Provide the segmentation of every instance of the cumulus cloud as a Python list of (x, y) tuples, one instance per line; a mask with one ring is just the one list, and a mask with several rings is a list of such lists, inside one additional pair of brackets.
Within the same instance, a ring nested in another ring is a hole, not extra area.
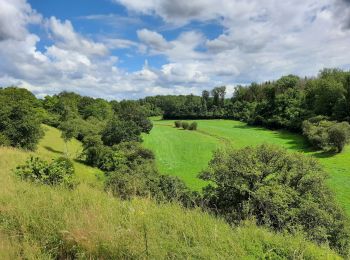
[(163, 51), (171, 48), (172, 47), (171, 44), (166, 41), (162, 35), (156, 32), (148, 30), (148, 29), (137, 30), (137, 35), (140, 40), (152, 49), (158, 51)]
[[(118, 21), (134, 29), (126, 35), (100, 35), (91, 39), (78, 31), (70, 20), (61, 20), (55, 17), (43, 17), (38, 13), (24, 0), (0, 0), (0, 85), (17, 84), (28, 88), (40, 96), (66, 90), (75, 91), (83, 94), (108, 98), (135, 98), (147, 95), (160, 94), (199, 94), (202, 89), (226, 84), (230, 90), (234, 90), (234, 84), (275, 79), (284, 74), (313, 75), (324, 67), (348, 67), (350, 58), (348, 47), (350, 40), (350, 0), (289, 0), (285, 1), (255, 0), (242, 1), (238, 0), (174, 0), (112, 0), (123, 5), (132, 13), (132, 18), (111, 14), (86, 16), (84, 20), (97, 21), (104, 21), (112, 24)], [(154, 56), (163, 55), (165, 62), (156, 68), (146, 63), (138, 72), (119, 68), (119, 59), (113, 50), (124, 50), (135, 55)], [(38, 48), (40, 37), (27, 28), (32, 24), (45, 27), (53, 43), (43, 48)], [(163, 21), (160, 27), (176, 28), (170, 40), (166, 33), (155, 25), (149, 26), (142, 22), (144, 15), (160, 17)], [(197, 25), (214, 23), (222, 29), (208, 37), (207, 32)]]
[(0, 11), (1, 9), (0, 18), (0, 40), (12, 39), (21, 40), (27, 33), (26, 25), (31, 23), (33, 24), (41, 22), (41, 16), (34, 11), (29, 4), (27, 4), (25, 0), (0, 0)]
[(53, 38), (58, 46), (64, 49), (68, 49), (70, 50), (82, 52), (89, 55), (105, 55), (108, 53), (108, 49), (101, 43), (97, 43), (87, 39), (76, 33), (70, 21), (67, 20), (62, 22), (55, 17), (51, 17), (47, 22), (47, 26), (49, 29)]
[[(172, 63), (183, 64), (197, 62), (197, 69), (212, 79), (220, 77), (223, 82), (229, 83), (233, 80), (245, 82), (273, 79), (287, 73), (293, 73), (301, 75), (313, 75), (324, 67), (349, 67), (350, 54), (346, 50), (350, 40), (350, 4), (349, 0), (314, 1), (310, 0), (277, 1), (263, 0), (259, 1), (255, 0), (244, 1), (236, 0), (200, 0), (188, 1), (152, 0), (142, 4), (140, 0), (114, 0), (126, 7), (130, 11), (148, 15), (156, 15), (160, 17), (167, 23), (178, 25), (190, 24), (194, 21), (205, 22), (215, 20), (223, 27), (223, 33), (211, 39), (207, 39), (204, 45), (208, 51), (203, 52), (192, 48), (180, 51), (173, 48), (164, 52)], [(202, 39), (197, 39), (197, 45), (201, 44)], [(180, 55), (184, 52), (188, 55)], [(191, 61), (185, 57), (190, 57)]]

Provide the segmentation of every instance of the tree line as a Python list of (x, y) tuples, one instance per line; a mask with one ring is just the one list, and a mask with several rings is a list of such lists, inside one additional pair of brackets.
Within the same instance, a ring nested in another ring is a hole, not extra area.
[[(261, 126), (272, 129), (286, 129), (304, 134), (313, 146), (316, 133), (321, 131), (318, 124), (314, 124), (314, 131), (308, 131), (311, 127), (305, 127), (308, 120), (310, 124), (318, 120), (328, 125), (335, 125), (332, 129), (327, 130), (327, 134), (323, 136), (322, 144), (314, 147), (340, 151), (349, 140), (350, 104), (350, 72), (337, 69), (323, 69), (316, 78), (303, 78), (293, 75), (282, 76), (280, 79), (259, 84), (253, 83), (247, 86), (237, 86), (232, 97), (226, 97), (226, 87), (217, 87), (210, 91), (204, 90), (201, 96), (190, 95), (174, 96), (157, 96), (143, 98), (140, 102), (147, 105), (155, 114), (161, 110), (164, 119), (231, 119), (243, 121), (251, 125)], [(344, 122), (338, 126), (334, 124)]]

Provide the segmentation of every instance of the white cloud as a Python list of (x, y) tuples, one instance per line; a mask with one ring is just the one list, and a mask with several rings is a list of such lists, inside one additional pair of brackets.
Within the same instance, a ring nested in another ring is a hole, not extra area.
[(156, 32), (148, 30), (148, 29), (137, 30), (137, 35), (140, 40), (152, 49), (153, 49), (156, 51), (163, 51), (171, 48), (172, 47), (171, 44), (166, 41), (162, 35)]
[[(146, 95), (159, 94), (199, 94), (202, 89), (225, 84), (233, 91), (235, 83), (275, 79), (284, 74), (314, 75), (322, 67), (349, 67), (350, 54), (348, 47), (350, 40), (350, 4), (348, 0), (289, 0), (285, 1), (255, 0), (244, 1), (240, 0), (174, 0), (113, 0), (124, 5), (132, 13), (132, 17), (122, 17), (113, 14), (88, 16), (84, 18), (93, 21), (103, 21), (112, 24), (118, 22), (139, 29), (128, 32), (129, 38), (118, 33), (90, 38), (78, 32), (69, 20), (62, 21), (55, 17), (43, 18), (24, 0), (0, 0), (0, 85), (16, 84), (25, 86), (39, 95), (55, 93), (64, 90), (76, 91), (83, 94), (108, 98), (134, 98)], [(130, 72), (119, 68), (119, 58), (113, 55), (114, 50), (126, 49), (128, 54), (149, 56), (162, 55), (167, 61), (157, 69), (147, 64), (138, 71)], [(143, 14), (161, 17), (167, 27), (177, 28), (178, 35), (169, 40), (154, 26), (146, 26), (141, 20)], [(45, 26), (53, 44), (38, 50), (39, 37), (27, 28), (31, 24)], [(222, 33), (209, 39), (201, 28), (193, 26), (192, 21), (209, 24), (214, 22), (222, 27)], [(139, 41), (133, 39), (135, 33)]]
[(52, 16), (47, 22), (47, 26), (49, 29), (56, 44), (57, 45), (62, 48), (65, 49), (82, 52), (88, 55), (106, 55), (108, 52), (108, 50), (104, 44), (94, 42), (83, 37), (75, 32), (71, 22), (67, 20), (63, 22)]
[(273, 79), (284, 74), (314, 75), (324, 67), (349, 67), (350, 53), (346, 51), (350, 42), (350, 2), (346, 0), (306, 0), (289, 0), (285, 1), (255, 0), (244, 1), (238, 0), (198, 0), (190, 1), (152, 0), (142, 4), (140, 0), (114, 0), (127, 7), (129, 11), (150, 15), (158, 15), (167, 23), (180, 25), (189, 24), (193, 21), (208, 22), (215, 20), (220, 23), (223, 28), (223, 33), (214, 39), (206, 40), (205, 45), (208, 51), (198, 51), (196, 47), (201, 46), (203, 39), (199, 38), (193, 40), (193, 44), (190, 48), (180, 40), (176, 43), (172, 42), (174, 47), (162, 52), (172, 63), (181, 64), (183, 68), (188, 64), (197, 63), (196, 69), (206, 75), (214, 82), (214, 78), (228, 84), (233, 81), (241, 81), (264, 80)]
[(27, 24), (33, 24), (41, 22), (41, 16), (35, 12), (25, 0), (0, 0), (0, 40), (13, 39), (20, 40), (24, 38), (22, 37), (28, 33), (26, 28)]
[(133, 47), (138, 47), (139, 45), (139, 44), (133, 41), (125, 39), (115, 38), (104, 38), (102, 40), (107, 48), (112, 49), (127, 49)]

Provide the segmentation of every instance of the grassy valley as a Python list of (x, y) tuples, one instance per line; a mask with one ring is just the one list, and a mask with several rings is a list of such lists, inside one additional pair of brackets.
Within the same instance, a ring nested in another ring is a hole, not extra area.
[(348, 188), (350, 185), (350, 149), (348, 145), (341, 154), (332, 154), (320, 151), (314, 151), (307, 143), (303, 136), (285, 131), (274, 131), (259, 127), (253, 127), (239, 121), (225, 120), (198, 120), (198, 131), (186, 131), (174, 127), (174, 120), (161, 120), (154, 118), (154, 127), (149, 135), (144, 135), (144, 145), (153, 150), (156, 155), (156, 161), (161, 172), (178, 176), (194, 189), (198, 190), (206, 184), (197, 178), (198, 173), (206, 168), (214, 150), (225, 145), (230, 145), (237, 149), (246, 146), (253, 146), (265, 143), (274, 144), (285, 148), (291, 151), (296, 151), (315, 157), (322, 164), (329, 175), (328, 185), (333, 189), (340, 204), (345, 208), (346, 212), (350, 215), (350, 192)]
[[(263, 228), (259, 228), (249, 221), (237, 228), (232, 228), (222, 220), (213, 217), (199, 209), (186, 210), (177, 204), (158, 204), (148, 199), (134, 199), (130, 201), (122, 201), (104, 192), (101, 185), (103, 175), (99, 170), (74, 161), (74, 165), (80, 185), (73, 191), (62, 188), (55, 188), (22, 182), (14, 176), (12, 171), (18, 164), (23, 163), (31, 154), (50, 160), (60, 155), (64, 149), (64, 143), (58, 130), (44, 125), (45, 136), (40, 142), (36, 152), (27, 152), (14, 148), (0, 148), (0, 177), (2, 188), (0, 192), (0, 258), (7, 259), (92, 258), (162, 259), (166, 258), (221, 259), (242, 259), (262, 257), (273, 258), (278, 256), (311, 259), (319, 258), (330, 259), (339, 259), (337, 255), (325, 247), (319, 247), (308, 242), (301, 236), (292, 236), (273, 233)], [(81, 144), (75, 139), (68, 144), (68, 149), (73, 159), (81, 149)]]

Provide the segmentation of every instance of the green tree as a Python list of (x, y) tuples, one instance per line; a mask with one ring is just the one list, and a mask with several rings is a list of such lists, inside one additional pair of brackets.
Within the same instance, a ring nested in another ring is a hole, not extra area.
[(259, 225), (264, 225), (277, 230), (286, 230), (290, 232), (301, 230), (306, 233), (309, 239), (322, 243), (329, 243), (331, 247), (343, 253), (349, 251), (349, 235), (348, 224), (343, 212), (337, 205), (333, 196), (326, 183), (326, 176), (321, 167), (315, 159), (297, 153), (293, 154), (274, 146), (264, 145), (255, 148), (249, 147), (238, 150), (229, 149), (217, 151), (209, 164), (209, 168), (201, 174), (201, 178), (212, 183), (204, 189), (204, 199), (208, 208), (222, 216), (232, 223), (238, 223), (243, 220), (254, 217)]
[(65, 154), (67, 158), (68, 156), (68, 142), (72, 139), (77, 137), (78, 133), (78, 123), (76, 118), (69, 118), (65, 121), (61, 122), (58, 128), (61, 130), (61, 135), (64, 141), (65, 145)]
[(133, 101), (122, 101), (118, 103), (116, 102), (113, 103), (113, 108), (119, 120), (126, 121), (131, 121), (133, 122), (140, 128), (141, 132), (148, 133), (150, 132), (153, 126), (152, 122), (147, 118), (147, 110), (138, 103), (139, 102)]
[(134, 141), (138, 141), (138, 142), (142, 141), (141, 136), (140, 138), (141, 133), (141, 130), (139, 126), (133, 121), (127, 121), (115, 119), (110, 121), (102, 132), (102, 140), (105, 145), (110, 146), (121, 143), (121, 142)]
[(28, 90), (12, 87), (4, 89), (0, 89), (0, 132), (6, 140), (6, 143), (16, 147), (20, 147), (25, 149), (34, 150), (36, 146), (43, 134), (41, 127), (41, 118), (38, 112), (41, 104)]

